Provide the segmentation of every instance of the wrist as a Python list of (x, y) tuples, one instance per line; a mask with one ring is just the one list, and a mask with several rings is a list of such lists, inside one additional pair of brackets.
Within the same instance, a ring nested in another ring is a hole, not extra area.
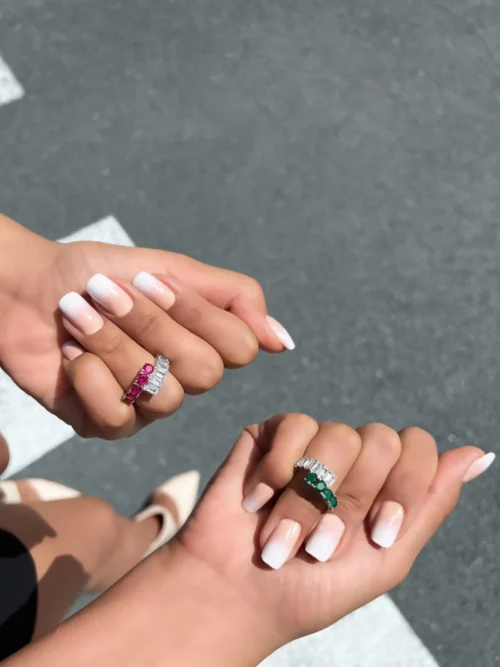
[(163, 586), (163, 599), (172, 601), (168, 604), (167, 619), (165, 624), (169, 645), (176, 652), (170, 657), (172, 664), (195, 665), (201, 664), (205, 667), (253, 667), (279, 647), (282, 643), (263, 621), (261, 614), (250, 606), (222, 575), (213, 570), (209, 565), (175, 541), (170, 547), (156, 554), (160, 567), (164, 569)]
[(92, 604), (22, 651), (11, 660), (12, 666), (57, 667), (70, 664), (74, 667), (88, 667), (119, 664), (123, 667), (180, 665), (186, 667), (255, 667), (281, 644), (275, 637), (270, 637), (264, 623), (253, 614), (220, 575), (174, 540), (168, 545), (148, 558)]
[(51, 261), (57, 250), (57, 244), (38, 235), (12, 220), (0, 214), (0, 299), (5, 300), (13, 299), (22, 289), (27, 267), (35, 270)]

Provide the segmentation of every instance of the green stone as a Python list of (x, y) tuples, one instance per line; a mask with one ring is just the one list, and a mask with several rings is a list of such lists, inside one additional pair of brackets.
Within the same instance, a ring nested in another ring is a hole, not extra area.
[(338, 504), (338, 500), (336, 496), (332, 492), (331, 497), (332, 495), (331, 500), (328, 501), (328, 502), (330, 509), (334, 509), (336, 508)]
[(322, 492), (326, 489), (327, 489), (326, 485), (323, 481), (319, 481), (321, 482), (318, 482), (315, 488), (319, 491)]
[(315, 473), (309, 472), (305, 479), (306, 483), (312, 486), (316, 484), (318, 480), (317, 476)]

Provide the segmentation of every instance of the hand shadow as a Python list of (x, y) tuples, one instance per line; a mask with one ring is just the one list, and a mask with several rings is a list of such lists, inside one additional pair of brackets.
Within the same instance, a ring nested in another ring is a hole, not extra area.
[(72, 556), (54, 554), (54, 559), (37, 585), (36, 564), (29, 552), (47, 538), (57, 538), (57, 533), (31, 506), (20, 504), (5, 505), (0, 502), (0, 662), (25, 646), (38, 636), (46, 633), (61, 621), (85, 587), (89, 577), (80, 562)]

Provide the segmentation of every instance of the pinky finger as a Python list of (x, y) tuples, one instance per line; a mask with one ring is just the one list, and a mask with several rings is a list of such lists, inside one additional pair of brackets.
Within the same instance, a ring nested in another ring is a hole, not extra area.
[(71, 341), (63, 344), (63, 366), (78, 398), (81, 403), (84, 414), (78, 434), (83, 437), (100, 437), (104, 439), (111, 440), (129, 436), (141, 427), (142, 425), (134, 407), (126, 404), (122, 401), (123, 391), (106, 365), (100, 358), (84, 350), (75, 342)]
[[(464, 483), (473, 479), (486, 470), (496, 457), (492, 454), (485, 454), (479, 447), (466, 446), (447, 451), (440, 455), (437, 471), (427, 493), (427, 496), (413, 524), (401, 541), (401, 548), (410, 559), (408, 564), (409, 568), (418, 554), (456, 507)], [(394, 557), (398, 558), (398, 549), (394, 549)]]

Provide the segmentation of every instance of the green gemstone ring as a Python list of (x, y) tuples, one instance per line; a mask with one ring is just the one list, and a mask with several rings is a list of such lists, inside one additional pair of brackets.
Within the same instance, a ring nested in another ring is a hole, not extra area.
[(330, 510), (334, 510), (338, 504), (338, 500), (335, 494), (331, 491), (330, 487), (336, 480), (335, 474), (323, 464), (313, 458), (305, 456), (300, 459), (295, 465), (295, 469), (303, 469), (308, 473), (305, 479), (306, 483), (317, 491), (326, 502)]

